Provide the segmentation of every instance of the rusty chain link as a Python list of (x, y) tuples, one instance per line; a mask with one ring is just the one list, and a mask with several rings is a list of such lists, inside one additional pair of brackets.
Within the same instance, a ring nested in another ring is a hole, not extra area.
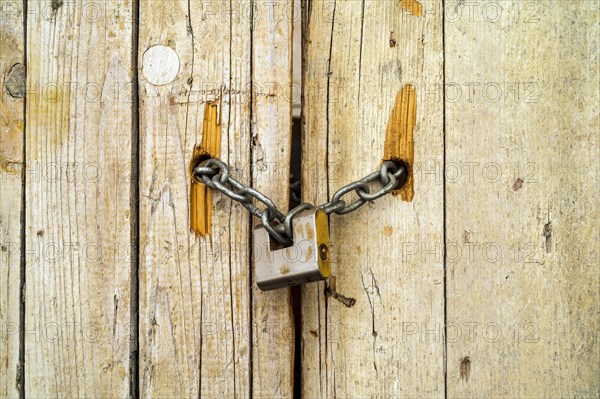
[[(217, 158), (210, 158), (193, 169), (193, 174), (196, 180), (203, 183), (210, 188), (220, 192), (240, 203), (255, 216), (261, 219), (262, 224), (271, 236), (281, 244), (288, 245), (292, 244), (292, 221), (295, 215), (314, 206), (309, 203), (302, 203), (284, 215), (270, 198), (258, 191), (241, 183), (230, 176), (229, 166)], [(328, 215), (334, 213), (343, 215), (354, 211), (366, 203), (373, 201), (404, 185), (407, 179), (407, 170), (403, 164), (397, 164), (391, 161), (384, 161), (379, 171), (375, 171), (361, 179), (344, 186), (335, 192), (330, 202), (318, 206)], [(359, 197), (349, 204), (343, 199), (344, 195), (353, 191)], [(371, 192), (369, 184), (376, 181), (382, 185), (377, 191)], [(253, 198), (264, 205), (263, 210), (253, 204)]]

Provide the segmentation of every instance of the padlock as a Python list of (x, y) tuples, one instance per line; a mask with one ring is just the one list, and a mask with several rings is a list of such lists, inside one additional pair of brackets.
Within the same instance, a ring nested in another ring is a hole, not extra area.
[(292, 220), (293, 244), (284, 248), (271, 238), (263, 225), (258, 225), (254, 228), (253, 235), (254, 240), (255, 280), (259, 288), (264, 291), (287, 287), (317, 281), (325, 280), (330, 274), (329, 237), (327, 216), (321, 208), (311, 208), (296, 215)]

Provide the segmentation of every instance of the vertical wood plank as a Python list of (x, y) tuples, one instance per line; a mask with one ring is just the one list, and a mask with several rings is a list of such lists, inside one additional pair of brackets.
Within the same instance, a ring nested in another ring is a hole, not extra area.
[[(271, 198), (284, 213), (288, 209), (289, 195), (290, 161), (292, 117), (292, 97), (294, 92), (292, 72), (294, 6), (293, 1), (285, 2), (260, 0), (254, 2), (253, 29), (253, 128), (252, 137), (253, 187)], [(263, 292), (253, 283), (253, 299), (252, 304), (254, 333), (253, 358), (253, 396), (259, 398), (292, 398), (293, 392), (294, 323), (291, 305), (290, 289), (285, 289)], [(265, 248), (253, 243), (253, 257), (267, 256)], [(261, 222), (254, 219), (254, 224)]]
[(130, 249), (130, 221), (131, 105), (131, 5), (116, 1), (96, 2), (68, 1), (52, 2), (31, 0), (27, 2), (27, 34), (26, 159), (26, 244), (25, 393), (31, 397), (123, 397), (129, 394)]
[[(333, 10), (336, 3), (316, 2), (306, 0), (302, 1), (302, 109), (301, 113), (302, 127), (302, 156), (301, 193), (303, 201), (318, 204), (328, 202), (327, 148), (328, 136), (326, 128), (328, 121), (328, 63), (333, 25)], [(301, 374), (301, 392), (304, 397), (317, 398), (331, 397), (327, 391), (327, 303), (324, 295), (325, 283), (319, 282), (301, 286), (302, 305)], [(336, 246), (331, 241), (331, 250)]]
[(201, 143), (205, 104), (220, 99), (219, 118), (221, 122), (221, 159), (231, 165), (231, 173), (248, 183), (250, 171), (250, 103), (251, 21), (248, 7), (240, 3), (222, 2), (177, 1), (161, 2), (147, 0), (140, 4), (140, 142), (141, 146), (140, 215), (140, 396), (148, 397), (248, 397), (250, 393), (250, 355), (249, 214), (241, 205), (218, 193), (213, 193), (212, 235), (202, 239), (189, 230), (189, 204), (190, 163), (195, 145)]
[(448, 397), (595, 397), (599, 395), (598, 360), (600, 356), (597, 335), (600, 326), (598, 281), (600, 214), (598, 119), (599, 87), (599, 4), (594, 1), (479, 2), (469, 18), (460, 2), (451, 2), (446, 7), (447, 147), (447, 222)]
[[(438, 397), (444, 395), (444, 348), (442, 335), (444, 319), (443, 288), (443, 185), (415, 172), (413, 202), (403, 202), (399, 197), (387, 196), (348, 215), (330, 217), (333, 288), (340, 294), (357, 300), (350, 308), (331, 296), (323, 297), (323, 285), (309, 285), (304, 288), (303, 305), (303, 392), (306, 397)], [(442, 78), (442, 26), (441, 11), (426, 17), (415, 16), (397, 2), (314, 1), (305, 3), (306, 27), (304, 73), (303, 196), (306, 201), (321, 203), (329, 199), (336, 189), (377, 169), (383, 156), (386, 125), (393, 109), (396, 95), (404, 84), (411, 83), (417, 88), (417, 121), (414, 133), (415, 164), (441, 163), (443, 159), (442, 102), (427, 104), (421, 100), (418, 88), (429, 82), (439, 82)], [(442, 2), (428, 2), (439, 7)]]
[(5, 2), (0, 5), (0, 85), (0, 263), (0, 373), (2, 377), (0, 384), (0, 397), (19, 397), (19, 388), (22, 383), (21, 365), (19, 365), (20, 325), (21, 241), (22, 176), (23, 168), (23, 137), (24, 119), (23, 110), (25, 91), (25, 66), (23, 20), (23, 6), (21, 2)]

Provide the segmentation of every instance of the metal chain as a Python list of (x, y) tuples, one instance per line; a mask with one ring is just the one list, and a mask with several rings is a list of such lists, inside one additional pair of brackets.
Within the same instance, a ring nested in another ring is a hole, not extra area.
[[(230, 176), (229, 166), (217, 158), (212, 158), (203, 162), (192, 170), (196, 180), (203, 183), (211, 189), (215, 189), (241, 204), (255, 216), (261, 219), (263, 225), (269, 234), (276, 240), (285, 245), (292, 245), (292, 221), (295, 215), (314, 206), (309, 203), (302, 203), (291, 210), (285, 215), (279, 210), (271, 199), (262, 193), (250, 187), (244, 185)], [(354, 211), (366, 203), (373, 201), (404, 185), (407, 179), (407, 170), (403, 164), (397, 164), (391, 161), (384, 161), (379, 171), (374, 172), (361, 179), (344, 186), (335, 192), (330, 202), (318, 206), (328, 215), (334, 213), (343, 215)], [(344, 195), (353, 191), (359, 197), (349, 204), (343, 199)], [(376, 181), (382, 185), (377, 191), (371, 192), (369, 184)], [(253, 198), (265, 206), (261, 209), (253, 204)]]

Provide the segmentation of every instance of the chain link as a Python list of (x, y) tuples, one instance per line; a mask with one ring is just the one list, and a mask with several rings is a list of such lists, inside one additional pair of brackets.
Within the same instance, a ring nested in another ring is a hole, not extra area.
[[(244, 185), (230, 176), (229, 166), (217, 158), (212, 158), (203, 162), (192, 170), (196, 180), (203, 183), (210, 188), (218, 191), (240, 203), (254, 215), (260, 219), (267, 232), (276, 240), (282, 244), (287, 245), (292, 244), (292, 221), (295, 215), (314, 206), (309, 203), (302, 203), (291, 210), (285, 215), (279, 210), (271, 199), (262, 193), (250, 187)], [(379, 171), (374, 172), (359, 180), (342, 187), (335, 192), (330, 202), (318, 206), (328, 215), (334, 213), (342, 215), (355, 211), (366, 203), (373, 201), (403, 186), (407, 179), (407, 170), (403, 164), (397, 164), (391, 161), (384, 161)], [(342, 198), (353, 190), (358, 197), (352, 202), (348, 203)], [(370, 185), (374, 181), (382, 185), (377, 191), (371, 192)], [(253, 198), (263, 205), (262, 209), (253, 204)]]

